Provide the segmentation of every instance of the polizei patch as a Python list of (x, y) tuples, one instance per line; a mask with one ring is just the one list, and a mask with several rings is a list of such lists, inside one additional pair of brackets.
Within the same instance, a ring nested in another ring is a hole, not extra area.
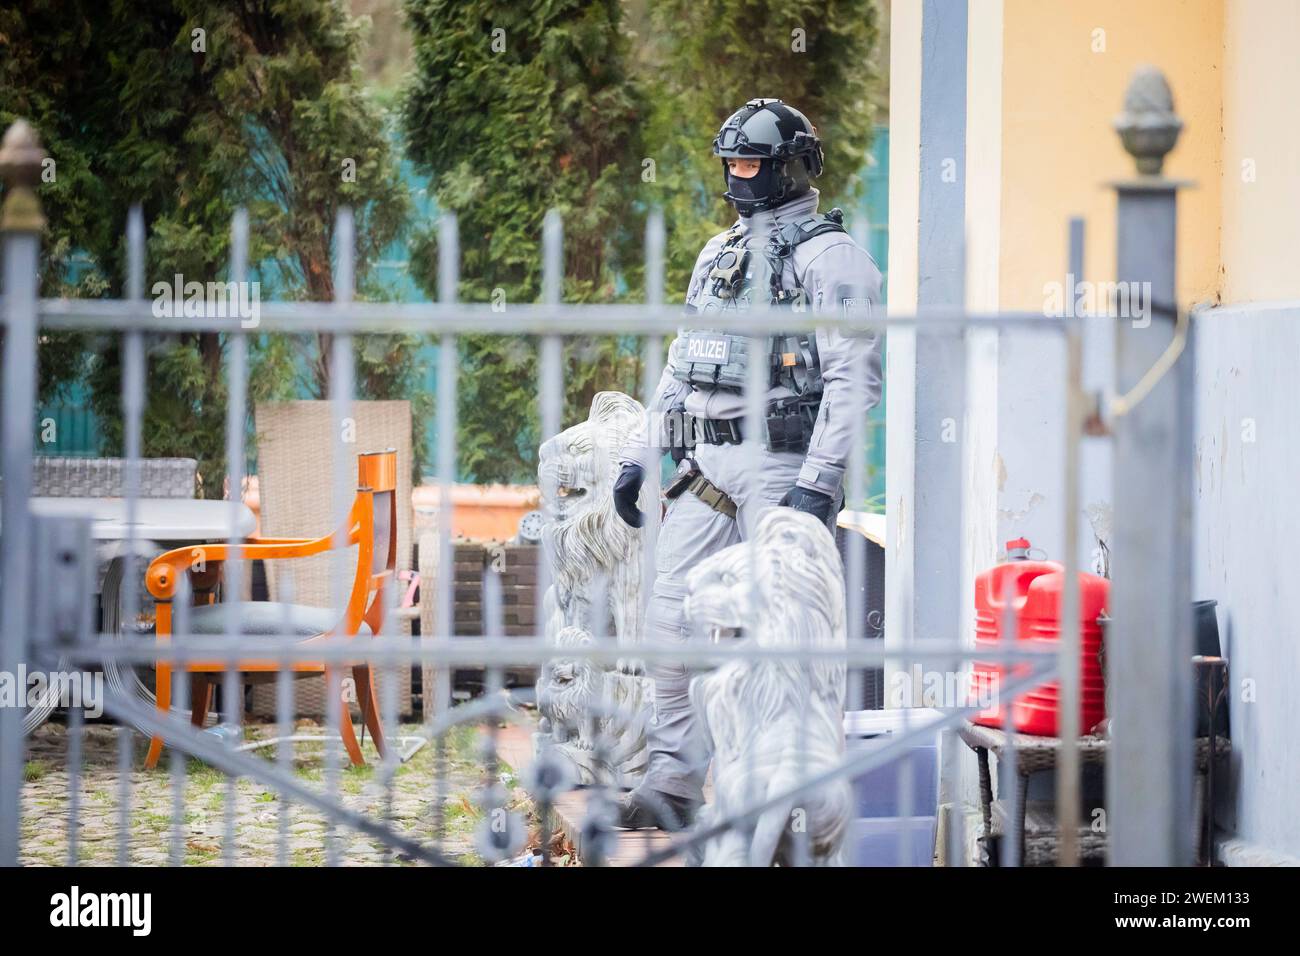
[(842, 315), (845, 320), (870, 320), (872, 313), (872, 305), (870, 299), (866, 297), (846, 297), (841, 300)]
[(729, 357), (730, 339), (726, 336), (701, 333), (690, 333), (687, 338), (685, 360), (689, 363), (725, 364)]

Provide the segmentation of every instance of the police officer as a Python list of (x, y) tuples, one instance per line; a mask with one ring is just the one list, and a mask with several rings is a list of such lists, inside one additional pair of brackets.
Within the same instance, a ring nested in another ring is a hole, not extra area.
[[(870, 255), (847, 236), (839, 209), (820, 215), (813, 179), (822, 173), (824, 154), (814, 127), (800, 111), (776, 99), (753, 99), (727, 119), (712, 143), (728, 187), (725, 196), (740, 216), (733, 227), (709, 241), (697, 259), (686, 298), (686, 328), (680, 329), (649, 410), (651, 422), (667, 422), (656, 442), (636, 434), (623, 450), (613, 498), (620, 517), (637, 527), (644, 521), (636, 502), (644, 477), (643, 463), (669, 448), (680, 466), (665, 492), (670, 499), (657, 543), (655, 584), (647, 607), (646, 640), (680, 644), (690, 636), (683, 612), (686, 577), (692, 567), (722, 548), (747, 538), (764, 510), (779, 504), (814, 514), (831, 528), (843, 500), (842, 484), (851, 447), (852, 424), (878, 402), (882, 383), (878, 337), (836, 327), (841, 321), (866, 318), (880, 301), (881, 275)], [(684, 664), (656, 662), (648, 668), (656, 687), (656, 720), (649, 732), (649, 764), (643, 784), (620, 800), (621, 826), (678, 829), (690, 823), (701, 801), (707, 761), (688, 697), (690, 675)], [(710, 315), (747, 308), (762, 296), (775, 309), (808, 309), (828, 319), (814, 332), (771, 336), (764, 354), (751, 354), (749, 336), (709, 329)], [(767, 388), (761, 462), (755, 463), (742, 445), (746, 402), (744, 393), (754, 361), (766, 368)]]

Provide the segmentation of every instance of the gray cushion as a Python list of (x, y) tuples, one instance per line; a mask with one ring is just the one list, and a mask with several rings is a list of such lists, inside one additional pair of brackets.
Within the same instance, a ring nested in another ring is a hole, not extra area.
[[(241, 602), (238, 611), (241, 634), (248, 636), (280, 636), (285, 633), (287, 613), (290, 627), (289, 633), (295, 636), (306, 637), (322, 634), (334, 627), (340, 618), (336, 610), (302, 605), (260, 601), (256, 602)], [(224, 603), (190, 608), (189, 629), (191, 634), (200, 635), (226, 634), (228, 607)], [(367, 636), (371, 631), (363, 621), (359, 632)]]

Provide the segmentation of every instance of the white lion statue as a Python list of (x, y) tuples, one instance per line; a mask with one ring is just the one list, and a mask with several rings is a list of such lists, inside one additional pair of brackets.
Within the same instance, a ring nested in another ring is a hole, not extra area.
[[(540, 448), (538, 474), (545, 525), (542, 539), (550, 560), (552, 582), (546, 596), (547, 627), (552, 638), (566, 625), (616, 635), (621, 645), (630, 647), (639, 641), (641, 622), (641, 531), (628, 526), (615, 513), (612, 494), (621, 448), (645, 416), (641, 403), (619, 392), (599, 392), (594, 396), (588, 419), (545, 441)], [(604, 621), (594, 619), (594, 605), (603, 589), (607, 609)]]
[[(648, 755), (645, 738), (652, 697), (652, 681), (600, 667), (587, 658), (555, 658), (547, 663), (537, 687), (539, 709), (544, 715), (540, 746), (547, 743), (565, 757), (577, 783), (600, 783), (631, 789), (645, 772)], [(591, 646), (596, 641), (588, 631), (572, 626), (563, 628), (555, 640), (559, 648)]]
[[(785, 660), (753, 661), (737, 659), (691, 682), (690, 697), (712, 752), (713, 801), (702, 810), (700, 826), (727, 819), (842, 762), (844, 753), (843, 711), (847, 668), (843, 662)], [(761, 647), (826, 648), (847, 646), (843, 570), (833, 538), (814, 516), (777, 506), (762, 516), (752, 539), (719, 552), (695, 568), (688, 578), (687, 616), (698, 629), (745, 628), (743, 639)], [(704, 846), (704, 866), (791, 865), (797, 861), (796, 833), (806, 833), (810, 864), (838, 864), (852, 808), (852, 790), (843, 778), (770, 810), (748, 826), (731, 828)]]
[[(619, 392), (601, 392), (594, 395), (588, 419), (547, 440), (540, 448), (538, 472), (544, 518), (543, 543), (549, 558), (552, 579), (544, 600), (544, 626), (549, 639), (560, 647), (594, 643), (594, 633), (613, 636), (629, 659), (642, 631), (642, 534), (616, 516), (612, 494), (620, 450), (645, 417), (642, 404)], [(542, 719), (534, 748), (552, 746), (572, 764), (579, 782), (634, 787), (646, 767), (645, 727), (653, 704), (653, 681), (624, 671), (634, 669), (622, 663), (616, 669), (602, 669), (586, 658), (572, 658), (549, 662), (540, 673), (536, 695)], [(643, 509), (649, 502), (651, 481), (643, 494)]]

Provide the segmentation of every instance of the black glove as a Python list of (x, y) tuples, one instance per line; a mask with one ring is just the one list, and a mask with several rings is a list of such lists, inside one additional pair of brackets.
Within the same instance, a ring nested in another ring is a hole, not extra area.
[(644, 517), (638, 506), (638, 498), (644, 479), (644, 469), (639, 465), (631, 462), (624, 464), (613, 487), (613, 498), (616, 511), (625, 523), (635, 528), (643, 527)]
[(779, 505), (793, 508), (794, 510), (808, 513), (813, 515), (824, 524), (828, 524), (834, 502), (832, 497), (821, 492), (796, 485), (780, 499)]

